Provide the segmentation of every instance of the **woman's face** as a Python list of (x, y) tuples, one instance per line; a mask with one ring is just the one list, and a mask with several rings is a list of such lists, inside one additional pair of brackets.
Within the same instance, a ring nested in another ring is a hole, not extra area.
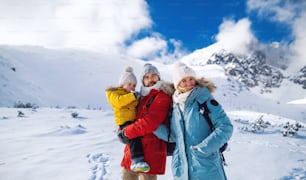
[(195, 82), (195, 78), (190, 76), (183, 78), (179, 83), (179, 85), (178, 86), (184, 89), (190, 90), (194, 88), (196, 83)]

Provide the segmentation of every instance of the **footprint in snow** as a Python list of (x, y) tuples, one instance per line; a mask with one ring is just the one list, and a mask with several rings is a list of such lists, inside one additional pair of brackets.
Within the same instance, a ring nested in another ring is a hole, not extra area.
[(302, 180), (306, 179), (306, 168), (298, 167), (300, 168), (293, 168), (289, 175), (281, 178), (280, 180)]
[(89, 154), (87, 155), (89, 166), (90, 164), (90, 169), (92, 172), (92, 174), (89, 180), (104, 180), (108, 179), (107, 174), (108, 176), (109, 157), (106, 155), (102, 153), (97, 153), (99, 154)]

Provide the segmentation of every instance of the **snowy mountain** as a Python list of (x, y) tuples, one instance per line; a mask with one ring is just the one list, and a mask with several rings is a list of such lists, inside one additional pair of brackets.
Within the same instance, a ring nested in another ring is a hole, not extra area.
[(262, 52), (255, 52), (251, 55), (240, 58), (236, 57), (233, 53), (228, 53), (224, 51), (217, 53), (213, 54), (211, 58), (206, 62), (209, 64), (218, 64), (222, 65), (225, 69), (226, 73), (238, 80), (247, 86), (251, 88), (257, 86), (261, 86), (262, 91), (263, 93), (268, 91), (267, 89), (276, 88), (280, 87), (283, 80), (284, 76), (278, 69), (271, 66), (266, 63), (265, 56)]
[(306, 88), (306, 64), (304, 67), (300, 69), (300, 71), (296, 73), (297, 74), (291, 76), (290, 79), (292, 81), (295, 83), (300, 84), (305, 90)]
[[(292, 100), (306, 97), (306, 81), (305, 79), (306, 75), (306, 66), (301, 68), (298, 72), (293, 73), (286, 71), (286, 65), (282, 64), (283, 65), (274, 66), (271, 64), (278, 64), (272, 61), (277, 61), (278, 59), (271, 60), (271, 55), (269, 56), (263, 51), (257, 50), (245, 55), (236, 55), (223, 49), (222, 44), (216, 44), (197, 51), (183, 58), (183, 61), (193, 66), (206, 66), (210, 64), (215, 64), (220, 66), (224, 69), (229, 81), (238, 81), (239, 86), (249, 90), (256, 94), (265, 98), (280, 101), (287, 102)], [(280, 60), (282, 63), (284, 60)], [(288, 92), (292, 92), (289, 95)], [(274, 54), (273, 58), (275, 58)], [(278, 57), (282, 58), (282, 56)]]
[(207, 64), (219, 64), (223, 66), (228, 74), (234, 77), (238, 80), (244, 83), (246, 86), (251, 87), (260, 86), (262, 94), (263, 93), (271, 92), (271, 88), (279, 88), (284, 80), (284, 79), (288, 79), (293, 82), (300, 85), (304, 89), (306, 89), (306, 65), (297, 72), (296, 75), (290, 75), (286, 78), (281, 69), (272, 66), (267, 63), (267, 59), (265, 54), (260, 51), (256, 51), (252, 53), (252, 54), (248, 56), (244, 56), (239, 58), (233, 54), (225, 51), (220, 51), (222, 52), (215, 53), (208, 59)]
[[(123, 146), (116, 138), (116, 129), (113, 119), (113, 113), (105, 98), (104, 89), (111, 85), (116, 85), (120, 75), (125, 67), (129, 65), (133, 67), (136, 75), (140, 74), (144, 61), (129, 58), (123, 55), (108, 54), (97, 52), (82, 51), (74, 49), (48, 49), (41, 47), (17, 46), (0, 46), (0, 130), (1, 134), (0, 139), (0, 179), (71, 179), (78, 180), (88, 179), (92, 180), (101, 179), (121, 179), (120, 161), (122, 156)], [(229, 116), (234, 126), (234, 133), (229, 143), (229, 149), (224, 153), (228, 165), (225, 169), (229, 179), (239, 180), (252, 179), (262, 180), (271, 179), (283, 180), (294, 179), (306, 179), (306, 129), (305, 91), (300, 84), (294, 83), (295, 79), (302, 84), (305, 77), (304, 68), (300, 72), (289, 77), (286, 71), (265, 63), (265, 56), (259, 52), (245, 56), (239, 56), (223, 50), (219, 43), (194, 52), (180, 59), (194, 68), (197, 74), (213, 81), (217, 87), (215, 97), (222, 105)], [(162, 78), (167, 81), (171, 81), (172, 65), (166, 65), (150, 61), (159, 68)], [(18, 101), (22, 103), (37, 104), (39, 108), (10, 108)], [(168, 156), (166, 174), (157, 178), (171, 180), (171, 157)]]

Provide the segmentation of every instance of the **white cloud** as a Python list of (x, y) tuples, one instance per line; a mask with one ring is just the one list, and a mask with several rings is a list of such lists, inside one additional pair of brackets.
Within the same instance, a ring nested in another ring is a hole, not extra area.
[(140, 40), (136, 41), (131, 45), (128, 47), (127, 52), (128, 55), (138, 58), (152, 58), (158, 55), (162, 54), (167, 51), (167, 42), (158, 35), (157, 34), (151, 37), (146, 37)]
[[(50, 1), (30, 0), (23, 1), (13, 0), (0, 0), (0, 44), (13, 45), (35, 45), (54, 48), (76, 48), (125, 54), (138, 58), (155, 60), (160, 58), (167, 59), (173, 59), (182, 56), (181, 45), (177, 40), (168, 40), (164, 38), (156, 32), (151, 32), (152, 20), (149, 14), (149, 10), (148, 5), (145, 0), (90, 0), (86, 1), (82, 0), (54, 0)], [(137, 34), (143, 30), (147, 30), (148, 36), (140, 40), (135, 40), (132, 38), (137, 38)], [(169, 45), (173, 46), (174, 52), (168, 52)], [(126, 41), (131, 41), (131, 46), (126, 45)]]
[(272, 21), (286, 23), (291, 23), (292, 21), (296, 16), (297, 10), (300, 8), (298, 3), (290, 3), (289, 1), (281, 0), (269, 0), (271, 1), (263, 0), (248, 0), (247, 3), (247, 8), (249, 12), (254, 11), (258, 13), (259, 17), (272, 20)]
[(217, 34), (216, 39), (222, 46), (226, 50), (238, 54), (245, 55), (256, 51), (260, 51), (266, 54), (266, 62), (271, 65), (281, 68), (288, 67), (288, 57), (290, 53), (287, 45), (281, 42), (273, 42), (270, 44), (266, 44), (259, 42), (252, 32), (251, 29), (251, 23), (249, 19), (245, 18), (236, 22), (232, 20), (226, 20), (220, 25), (219, 30), (219, 34)]
[(290, 46), (291, 50), (288, 54), (292, 54), (291, 61), (292, 61), (290, 65), (291, 70), (298, 70), (306, 64), (306, 51), (304, 50), (306, 46), (306, 1), (296, 1), (274, 0), (270, 1), (260, 0), (248, 0), (247, 5), (249, 11), (258, 13), (258, 16), (262, 18), (268, 19), (274, 22), (281, 23), (289, 25), (292, 30), (293, 35), (294, 39)]
[(133, 0), (129, 1), (121, 0), (106, 0), (102, 1), (96, 0), (85, 1), (81, 0), (74, 0), (66, 1), (62, 0), (48, 1), (30, 0), (24, 1), (10, 0), (12, 1), (0, 0), (0, 40), (1, 44), (21, 45), (40, 45), (48, 47), (67, 47), (92, 48), (102, 50), (115, 50), (119, 47), (129, 38), (143, 29), (151, 27), (152, 22), (149, 15), (147, 4), (144, 0)]
[[(168, 51), (161, 51), (160, 56), (157, 56), (152, 60), (166, 64), (168, 64), (172, 63), (181, 58), (187, 54), (187, 51), (182, 48), (182, 42), (178, 40), (174, 39), (170, 39), (168, 43), (167, 50)], [(170, 49), (172, 50), (169, 50)]]
[[(157, 33), (153, 33), (152, 36), (141, 39), (134, 42), (128, 47), (126, 51), (128, 55), (136, 58), (145, 59), (149, 60), (156, 61), (166, 64), (173, 62), (178, 59), (182, 57), (184, 55), (186, 55), (186, 53), (182, 48), (182, 44), (179, 40), (171, 39), (167, 42), (161, 35)], [(170, 53), (170, 49), (172, 48), (171, 52)]]
[(251, 24), (251, 23), (247, 17), (236, 22), (232, 20), (225, 20), (219, 27), (219, 32), (216, 36), (216, 40), (222, 44), (224, 48), (225, 49), (232, 52), (240, 54), (244, 54), (248, 52), (249, 51), (249, 47), (252, 43), (257, 42), (256, 38), (255, 37), (252, 33), (250, 28)]
[(295, 40), (291, 47), (294, 54), (295, 55), (292, 63), (291, 66), (292, 69), (299, 69), (304, 66), (306, 65), (306, 53), (305, 49), (306, 45), (306, 11), (302, 13), (302, 14), (294, 23), (293, 27), (295, 36)]

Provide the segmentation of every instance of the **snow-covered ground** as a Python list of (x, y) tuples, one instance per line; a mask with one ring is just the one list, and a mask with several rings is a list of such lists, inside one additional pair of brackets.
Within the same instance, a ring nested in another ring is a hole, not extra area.
[[(120, 163), (124, 147), (116, 138), (116, 128), (114, 124), (112, 111), (80, 109), (39, 108), (35, 110), (30, 109), (0, 108), (0, 140), (1, 144), (0, 153), (0, 179), (8, 179), (12, 180), (23, 179), (52, 179), (62, 180), (107, 179), (112, 180), (121, 179), (121, 172)], [(252, 179), (258, 180), (279, 179), (283, 180), (306, 179), (306, 128), (300, 128), (296, 136), (282, 137), (283, 125), (287, 122), (294, 124), (294, 120), (268, 114), (242, 110), (228, 112), (235, 127), (233, 136), (229, 143), (229, 149), (224, 154), (228, 164), (225, 168), (229, 179), (238, 180)], [(268, 121), (271, 125), (254, 133), (250, 127), (261, 118), (264, 122)], [(171, 180), (171, 157), (168, 156), (166, 174), (157, 179)], [(19, 111), (23, 113), (24, 117), (18, 117)], [(77, 118), (72, 118), (72, 113), (77, 113)], [(299, 123), (305, 127), (305, 123)]]

